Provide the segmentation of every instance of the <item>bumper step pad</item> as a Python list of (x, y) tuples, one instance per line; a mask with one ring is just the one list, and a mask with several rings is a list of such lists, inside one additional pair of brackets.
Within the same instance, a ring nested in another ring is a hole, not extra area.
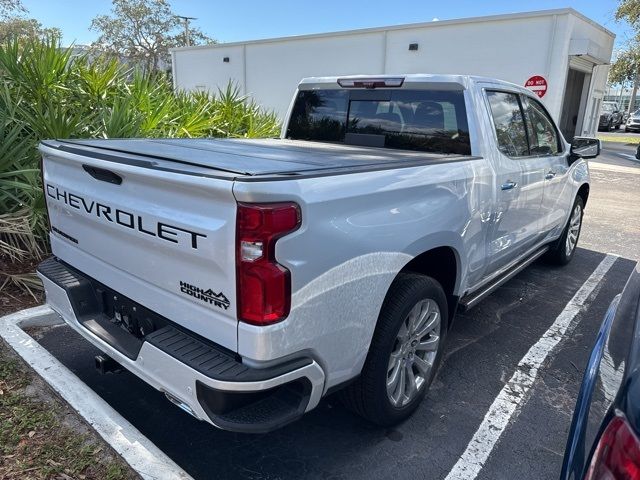
[(216, 348), (210, 344), (192, 334), (169, 325), (146, 336), (144, 340), (197, 371), (208, 377), (219, 380), (237, 382), (248, 382), (265, 380), (282, 375), (291, 371), (305, 366), (311, 363), (310, 359), (302, 358), (280, 364), (274, 367), (263, 369), (251, 368), (241, 363), (237, 356), (224, 350), (220, 347)]

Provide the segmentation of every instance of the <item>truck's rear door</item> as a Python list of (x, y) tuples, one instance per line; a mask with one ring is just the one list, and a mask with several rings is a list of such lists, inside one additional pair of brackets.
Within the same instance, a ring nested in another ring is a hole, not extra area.
[(235, 270), (235, 233), (236, 203), (232, 193), (233, 174), (191, 165), (180, 165), (159, 159), (152, 161), (141, 156), (101, 151), (95, 148), (65, 149), (53, 141), (40, 146), (43, 157), (43, 179), (51, 229), (50, 237), (53, 255), (119, 293), (178, 324), (232, 350), (237, 350), (237, 336)]

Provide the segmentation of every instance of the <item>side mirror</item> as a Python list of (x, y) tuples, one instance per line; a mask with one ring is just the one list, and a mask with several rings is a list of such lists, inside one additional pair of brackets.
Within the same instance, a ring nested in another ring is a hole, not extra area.
[(601, 143), (599, 139), (590, 137), (574, 137), (571, 145), (569, 159), (569, 165), (581, 158), (588, 159), (596, 158), (600, 154), (601, 148)]

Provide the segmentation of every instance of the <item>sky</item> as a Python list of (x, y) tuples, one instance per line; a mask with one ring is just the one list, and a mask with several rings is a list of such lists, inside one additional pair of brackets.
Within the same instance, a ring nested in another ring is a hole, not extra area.
[[(612, 31), (616, 34), (616, 47), (622, 47), (631, 35), (628, 27), (615, 21), (614, 16), (617, 0), (539, 0), (533, 1), (511, 0), (393, 0), (389, 1), (353, 0), (325, 0), (312, 2), (279, 0), (243, 0), (232, 2), (197, 0), (170, 0), (174, 13), (198, 18), (193, 23), (207, 34), (220, 42), (226, 42), (383, 26), (407, 23), (430, 21), (436, 18), (440, 20), (529, 11), (571, 7)], [(29, 16), (38, 19), (45, 27), (58, 27), (63, 31), (63, 44), (89, 44), (97, 37), (96, 33), (89, 30), (90, 22), (96, 15), (110, 13), (111, 0), (21, 0), (29, 12)]]

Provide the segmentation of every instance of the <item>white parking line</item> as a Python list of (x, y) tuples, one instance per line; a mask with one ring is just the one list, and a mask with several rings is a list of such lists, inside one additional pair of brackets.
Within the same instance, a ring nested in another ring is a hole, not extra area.
[(185, 480), (192, 479), (165, 454), (61, 363), (19, 327), (22, 325), (37, 326), (39, 319), (45, 320), (40, 325), (49, 325), (48, 318), (56, 314), (47, 306), (40, 306), (0, 318), (0, 336), (66, 401), (71, 405), (124, 460), (145, 480)]
[(576, 317), (584, 308), (586, 302), (617, 258), (614, 254), (608, 254), (574, 296), (549, 328), (520, 361), (511, 379), (507, 382), (494, 401), (464, 452), (447, 476), (445, 480), (470, 480), (475, 479), (488, 459), (495, 445), (519, 406), (524, 403), (542, 365), (552, 351), (560, 342)]

